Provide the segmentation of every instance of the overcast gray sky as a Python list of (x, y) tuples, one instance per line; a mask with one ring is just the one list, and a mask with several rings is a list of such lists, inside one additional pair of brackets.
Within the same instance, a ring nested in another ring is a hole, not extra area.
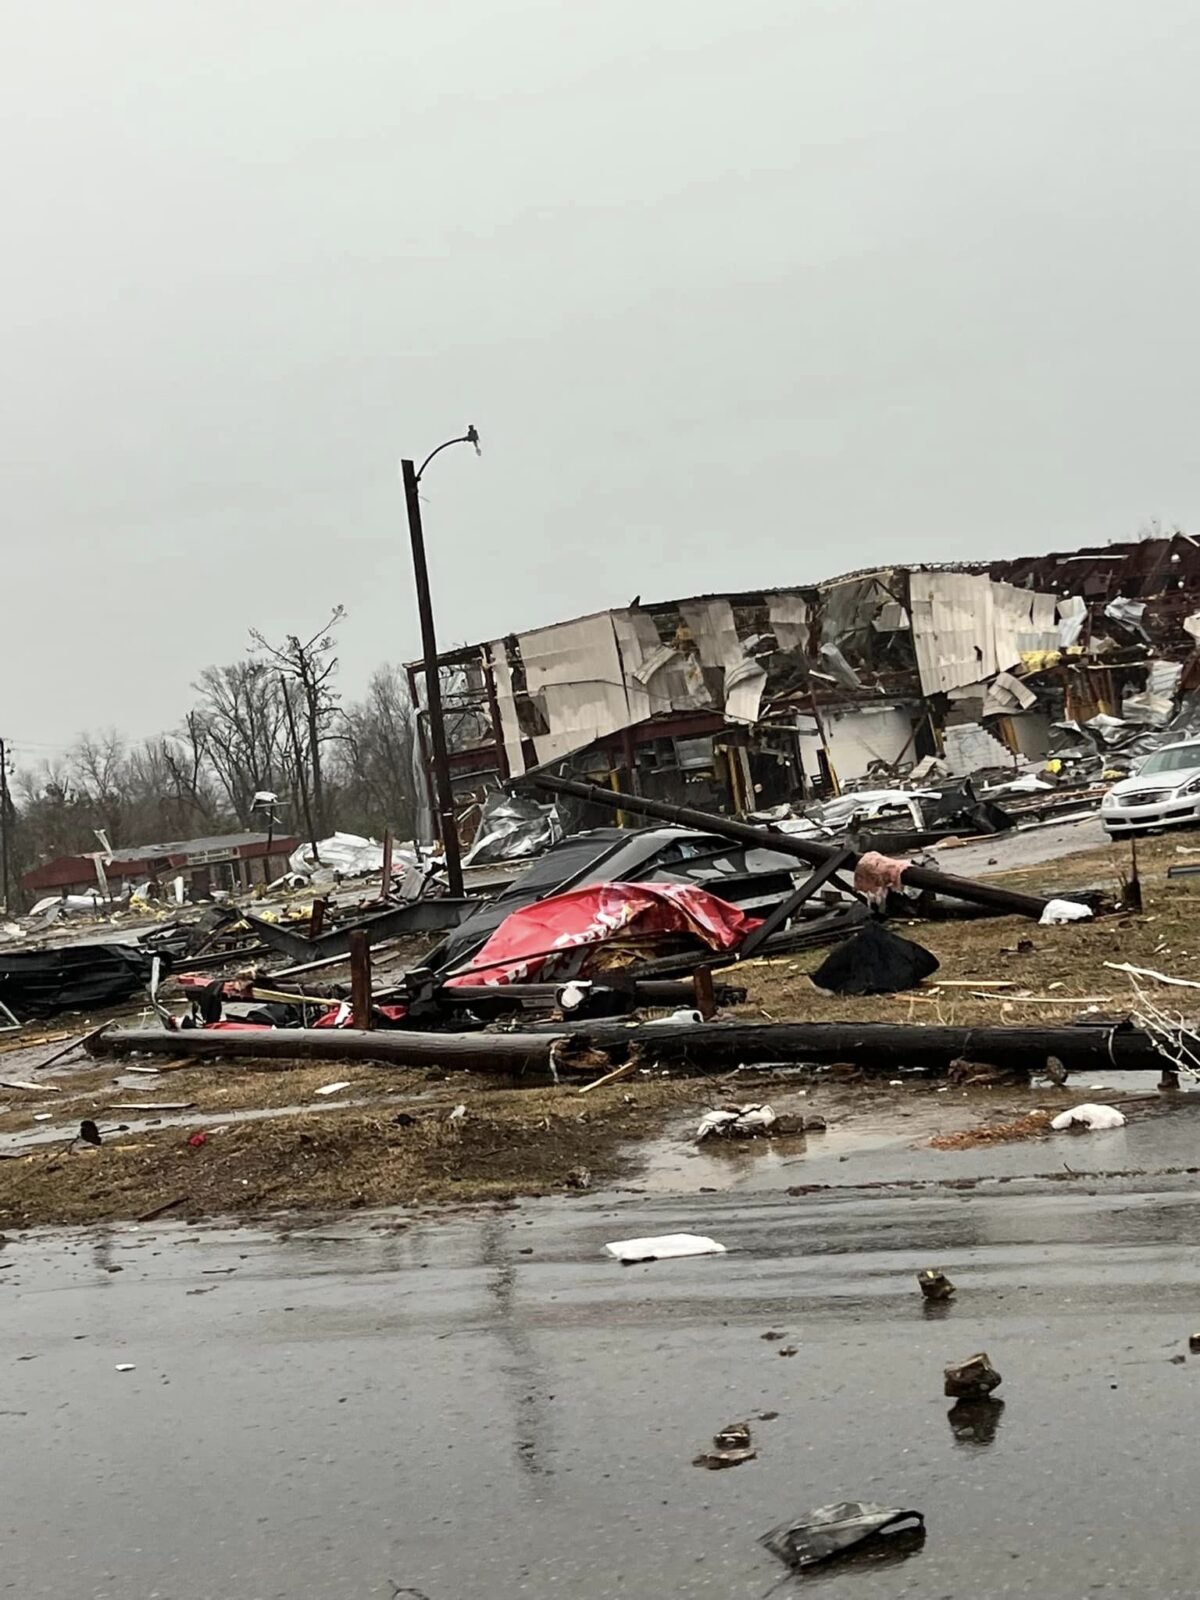
[(342, 601), (344, 689), (358, 692), (374, 663), (419, 652), (396, 461), (476, 422), (485, 453), (447, 452), (427, 477), (425, 513), (441, 638), (449, 646), (631, 599), (801, 582), (876, 562), (1018, 554), (1128, 536), (1149, 518), (1200, 522), (1195, 389), (1200, 328), (1196, 84), (1200, 79), (1200, 8), (1188, 0), (155, 0), (1, 0), (0, 98), (3, 565), (0, 724), (23, 758), (111, 722), (138, 736), (178, 722), (198, 668), (242, 652), (248, 627), (306, 630)]

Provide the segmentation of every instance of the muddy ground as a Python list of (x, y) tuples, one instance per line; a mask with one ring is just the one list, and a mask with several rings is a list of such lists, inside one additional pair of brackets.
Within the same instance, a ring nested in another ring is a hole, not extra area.
[[(1013, 1127), (1014, 1136), (1043, 1137), (1050, 1113), (1087, 1095), (1077, 1086), (938, 1087), (926, 1080), (850, 1082), (854, 1069), (820, 1075), (801, 1090), (796, 1074), (715, 1075), (673, 1080), (650, 1070), (581, 1096), (578, 1082), (537, 1088), (435, 1068), (407, 1071), (359, 1066), (159, 1063), (153, 1076), (79, 1058), (47, 1073), (44, 1088), (0, 1088), (0, 1227), (141, 1218), (167, 1207), (179, 1218), (505, 1199), (526, 1194), (580, 1191), (636, 1174), (646, 1141), (664, 1136), (686, 1148), (702, 1110), (733, 1100), (769, 1099), (776, 1109), (826, 1113), (843, 1135), (859, 1121), (911, 1137), (914, 1145), (953, 1148)], [(1131, 1005), (1130, 980), (1104, 964), (1127, 961), (1191, 978), (1198, 968), (1200, 880), (1166, 880), (1166, 866), (1186, 859), (1187, 836), (1139, 844), (1145, 911), (1048, 929), (1018, 918), (890, 924), (936, 953), (942, 969), (917, 992), (852, 1000), (822, 995), (808, 979), (826, 952), (747, 963), (735, 976), (750, 992), (735, 1014), (754, 1020), (852, 1020), (1012, 1024), (1124, 1013)], [(1003, 876), (1015, 886), (1046, 892), (1098, 887), (1115, 891), (1130, 855), (1127, 846), (1090, 851)], [(0, 1053), (0, 1079), (32, 1080), (68, 1030), (42, 1029), (42, 1044)], [(67, 1145), (84, 1117), (101, 1125), (102, 1146)], [(1153, 987), (1158, 1003), (1188, 1010), (1190, 991)], [(347, 1086), (326, 1099), (316, 1090), (336, 1080)], [(1160, 1104), (1147, 1080), (1147, 1103)]]

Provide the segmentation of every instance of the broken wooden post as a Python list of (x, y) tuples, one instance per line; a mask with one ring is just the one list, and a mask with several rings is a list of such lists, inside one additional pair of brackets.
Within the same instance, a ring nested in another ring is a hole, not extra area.
[[(718, 815), (623, 793), (619, 797), (600, 787), (537, 772), (521, 781), (549, 793), (564, 793), (612, 810), (618, 808), (751, 844), (821, 866), (843, 849)], [(935, 892), (1004, 913), (1040, 918), (1048, 902), (1045, 898), (1021, 893), (992, 883), (976, 882), (915, 865), (906, 865), (899, 879), (904, 886)], [(858, 855), (848, 852), (845, 866), (857, 866)]]
[(372, 981), (370, 947), (367, 933), (361, 930), (354, 930), (350, 937), (350, 955), (352, 1006), (352, 1027), (366, 1031), (371, 1029), (372, 1001)]
[(327, 902), (324, 897), (319, 896), (314, 898), (311, 910), (308, 938), (313, 941), (320, 936), (323, 928)]
[(701, 1017), (707, 1022), (715, 1015), (716, 1005), (712, 968), (705, 965), (697, 968), (694, 975), (695, 1006)]
[(1143, 899), (1138, 867), (1136, 840), (1130, 839), (1130, 870), (1128, 880), (1124, 885), (1122, 899), (1126, 910), (1140, 913), (1143, 909)]

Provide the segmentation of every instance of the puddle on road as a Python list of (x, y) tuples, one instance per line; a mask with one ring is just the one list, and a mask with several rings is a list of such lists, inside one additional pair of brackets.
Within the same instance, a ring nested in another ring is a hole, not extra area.
[[(650, 1193), (693, 1193), (703, 1190), (777, 1190), (812, 1182), (841, 1184), (978, 1170), (1016, 1173), (1048, 1158), (1043, 1138), (945, 1153), (928, 1146), (932, 1136), (1013, 1120), (1040, 1106), (1056, 1110), (1087, 1101), (1124, 1102), (1143, 1095), (1154, 1112), (1170, 1108), (1153, 1090), (1153, 1074), (1117, 1072), (1101, 1084), (1099, 1080), (1078, 1081), (1062, 1092), (1042, 1085), (991, 1091), (944, 1089), (927, 1081), (914, 1081), (902, 1087), (816, 1084), (804, 1095), (791, 1091), (779, 1095), (761, 1086), (730, 1097), (730, 1102), (768, 1102), (781, 1115), (819, 1114), (827, 1120), (826, 1132), (787, 1137), (694, 1142), (699, 1113), (676, 1118), (662, 1137), (628, 1148), (637, 1167), (636, 1186)], [(1123, 1141), (1126, 1130), (1120, 1130), (1102, 1145), (1100, 1135), (1071, 1137), (1054, 1153), (1052, 1165), (1064, 1160), (1085, 1168), (1111, 1153), (1111, 1140)], [(1179, 1145), (1191, 1145), (1189, 1122), (1178, 1134), (1159, 1131), (1154, 1139), (1177, 1160)], [(1171, 1097), (1178, 1109), (1195, 1109), (1200, 1096), (1185, 1091)], [(1139, 1144), (1142, 1138), (1135, 1123), (1130, 1130)]]
[[(855, 1155), (878, 1150), (901, 1150), (924, 1142), (935, 1133), (969, 1126), (979, 1118), (979, 1102), (954, 1101), (926, 1090), (879, 1097), (879, 1104), (862, 1103), (862, 1085), (839, 1090), (816, 1090), (804, 1096), (794, 1093), (769, 1095), (769, 1102), (779, 1115), (820, 1115), (828, 1121), (825, 1132), (765, 1139), (695, 1141), (698, 1113), (677, 1119), (663, 1137), (633, 1148), (632, 1153), (640, 1162), (637, 1184), (652, 1193), (693, 1192), (703, 1189), (776, 1189), (807, 1181), (805, 1173)], [(758, 1098), (747, 1092), (744, 1103)]]

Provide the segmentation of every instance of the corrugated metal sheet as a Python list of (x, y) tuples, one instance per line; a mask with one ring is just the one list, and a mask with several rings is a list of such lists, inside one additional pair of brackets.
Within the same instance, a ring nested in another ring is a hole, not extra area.
[(916, 572), (910, 574), (910, 611), (921, 686), (925, 693), (944, 692), (994, 676), (997, 670), (992, 586), (985, 574)]
[(923, 692), (941, 692), (985, 681), (1017, 665), (1025, 652), (1058, 648), (1058, 634), (1054, 619), (1056, 597), (993, 581), (983, 573), (921, 571), (910, 573), (910, 601), (914, 642)]

